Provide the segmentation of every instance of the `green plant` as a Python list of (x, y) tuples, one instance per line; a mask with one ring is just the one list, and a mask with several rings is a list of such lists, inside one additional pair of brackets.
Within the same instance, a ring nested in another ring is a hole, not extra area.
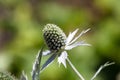
[[(40, 74), (55, 58), (59, 58), (58, 59), (59, 66), (61, 64), (63, 64), (65, 68), (67, 68), (66, 61), (67, 61), (73, 70), (77, 75), (80, 79), (81, 80), (85, 80), (85, 79), (78, 71), (72, 63), (68, 57), (67, 49), (68, 50), (70, 50), (76, 47), (81, 46), (92, 46), (84, 41), (78, 41), (79, 38), (84, 34), (90, 30), (91, 29), (88, 29), (84, 31), (82, 31), (76, 38), (75, 36), (79, 29), (77, 29), (73, 32), (70, 32), (67, 38), (65, 34), (57, 25), (53, 24), (47, 24), (43, 30), (43, 34), (44, 38), (45, 41), (47, 46), (48, 46), (49, 50), (43, 51), (43, 46), (41, 49), (38, 53), (34, 62), (31, 76), (32, 78), (32, 80), (40, 80)], [(107, 62), (99, 68), (94, 75), (90, 80), (94, 80), (101, 71), (104, 68), (113, 64), (115, 63), (113, 62), (111, 63)], [(10, 75), (6, 73), (0, 73), (0, 79), (3, 80), (16, 80), (15, 78)], [(51, 55), (45, 63), (41, 66), (41, 64), (42, 56), (49, 55), (50, 53)], [(19, 80), (28, 80), (27, 75), (26, 76), (24, 72), (23, 72), (21, 76), (21, 79)]]

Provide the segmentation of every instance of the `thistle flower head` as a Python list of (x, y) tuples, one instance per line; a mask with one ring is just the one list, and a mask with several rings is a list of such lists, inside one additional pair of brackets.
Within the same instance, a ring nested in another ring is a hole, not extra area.
[[(88, 44), (83, 41), (78, 41), (79, 38), (84, 34), (90, 30), (90, 29), (85, 30), (81, 32), (78, 36), (75, 37), (75, 36), (79, 29), (77, 29), (74, 31), (69, 33), (68, 37), (66, 37), (66, 36), (62, 30), (56, 25), (52, 24), (47, 24), (43, 30), (44, 38), (48, 47), (51, 50), (48, 50), (44, 52), (42, 52), (43, 55), (47, 55), (51, 53), (53, 53), (43, 65), (41, 69), (41, 71), (45, 69), (56, 57), (58, 55), (58, 61), (59, 65), (62, 64), (63, 64), (66, 69), (66, 62), (67, 60), (69, 64), (75, 72), (79, 77), (81, 80), (85, 80), (84, 78), (77, 70), (71, 62), (68, 57), (67, 49), (68, 50), (70, 50), (76, 47), (81, 46), (90, 46), (90, 44)], [(99, 74), (102, 69), (110, 65), (114, 64), (114, 62), (112, 63), (106, 62), (108, 63), (106, 63), (99, 68), (98, 70), (91, 79), (91, 80), (95, 79), (95, 77)], [(58, 54), (55, 53), (59, 53), (59, 56)], [(60, 49), (60, 53), (59, 51)]]
[[(70, 50), (76, 47), (84, 45), (82, 46), (88, 46), (91, 44), (88, 44), (83, 41), (78, 41), (79, 38), (88, 31), (91, 29), (86, 29), (88, 30), (82, 31), (76, 38), (75, 36), (79, 29), (77, 29), (74, 31), (69, 33), (68, 37), (66, 37), (66, 35), (64, 33), (57, 25), (53, 24), (47, 24), (43, 30), (43, 35), (46, 43), (49, 49), (50, 50), (48, 50), (44, 52), (43, 51), (43, 55), (47, 55), (53, 53), (51, 57), (46, 61), (44, 65), (43, 65), (41, 70), (42, 70), (48, 66), (56, 57), (58, 55), (58, 63), (60, 64), (62, 63), (66, 68), (66, 60), (68, 59), (68, 55), (66, 51), (69, 50)], [(59, 52), (60, 54), (55, 54)]]
[(66, 36), (62, 30), (56, 25), (52, 24), (49, 24), (45, 25), (45, 26), (43, 30), (43, 35), (46, 43), (48, 47), (51, 51), (58, 51), (62, 49), (64, 49), (65, 44)]

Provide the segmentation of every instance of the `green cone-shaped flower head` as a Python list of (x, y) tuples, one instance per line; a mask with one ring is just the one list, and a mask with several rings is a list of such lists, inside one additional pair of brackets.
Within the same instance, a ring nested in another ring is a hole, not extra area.
[(48, 47), (51, 51), (58, 51), (64, 48), (65, 44), (66, 36), (62, 30), (56, 25), (52, 24), (49, 24), (45, 25), (45, 26), (43, 30), (43, 32), (44, 38)]

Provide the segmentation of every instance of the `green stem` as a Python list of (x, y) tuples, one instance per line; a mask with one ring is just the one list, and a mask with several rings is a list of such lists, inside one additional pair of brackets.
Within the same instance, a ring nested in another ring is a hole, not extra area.
[(78, 76), (81, 80), (86, 80), (84, 78), (78, 71), (74, 66), (71, 61), (67, 58), (67, 60), (69, 64), (73, 70)]
[(109, 63), (110, 62), (106, 62), (103, 66), (102, 64), (101, 66), (94, 75), (91, 79), (92, 80), (94, 80), (101, 71), (103, 69), (106, 67), (107, 67), (116, 63), (113, 62)]

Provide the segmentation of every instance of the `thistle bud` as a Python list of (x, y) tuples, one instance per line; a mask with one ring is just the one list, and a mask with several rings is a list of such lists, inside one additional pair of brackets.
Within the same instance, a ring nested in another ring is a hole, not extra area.
[(51, 51), (58, 51), (64, 48), (65, 44), (66, 36), (62, 30), (56, 25), (52, 24), (48, 24), (44, 26), (46, 27), (43, 29), (43, 35), (45, 40), (48, 47)]

